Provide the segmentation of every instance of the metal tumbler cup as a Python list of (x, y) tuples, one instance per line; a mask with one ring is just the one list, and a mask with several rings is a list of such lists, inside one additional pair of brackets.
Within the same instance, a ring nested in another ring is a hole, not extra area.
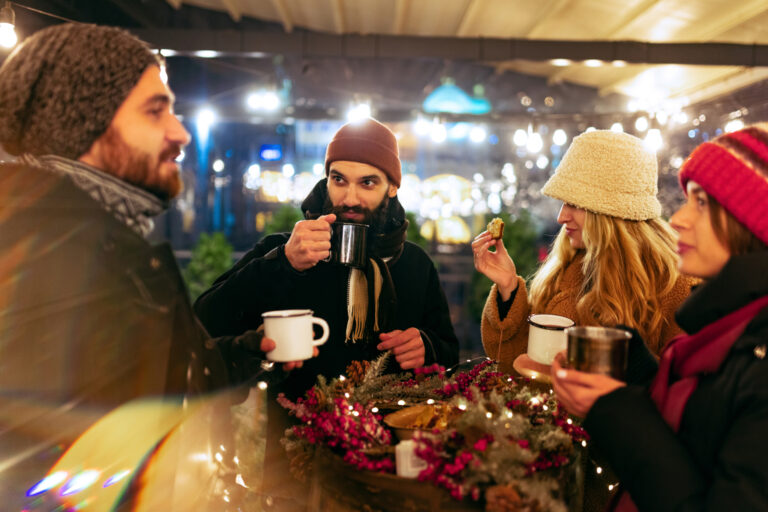
[(336, 222), (332, 224), (332, 236), (330, 261), (334, 263), (357, 268), (361, 268), (365, 267), (367, 258), (367, 238), (369, 226), (364, 224)]
[(625, 378), (629, 345), (631, 334), (624, 330), (612, 328), (576, 326), (565, 329), (568, 340), (567, 347), (567, 358), (569, 367), (579, 371), (602, 374), (621, 380)]

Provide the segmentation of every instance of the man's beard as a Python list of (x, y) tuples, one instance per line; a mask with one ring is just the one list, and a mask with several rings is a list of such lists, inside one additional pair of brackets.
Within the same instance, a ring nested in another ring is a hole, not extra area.
[(338, 220), (343, 221), (343, 214), (349, 213), (362, 214), (364, 218), (356, 223), (368, 225), (373, 233), (385, 233), (388, 222), (389, 197), (385, 195), (381, 203), (373, 210), (359, 206), (347, 207), (342, 205), (338, 206), (333, 206), (329, 197), (326, 197), (323, 209), (323, 214), (335, 214)]
[(183, 183), (179, 172), (173, 172), (166, 175), (162, 174), (160, 168), (164, 162), (178, 154), (181, 150), (181, 146), (177, 144), (168, 145), (159, 156), (157, 162), (153, 164), (151, 155), (128, 145), (118, 131), (110, 126), (103, 136), (103, 147), (102, 170), (117, 177), (122, 180), (149, 192), (165, 201), (177, 196), (182, 191)]

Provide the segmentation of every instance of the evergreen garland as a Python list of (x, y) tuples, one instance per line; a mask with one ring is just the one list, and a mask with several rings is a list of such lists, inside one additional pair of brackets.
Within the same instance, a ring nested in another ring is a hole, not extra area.
[(372, 362), (355, 362), (347, 368), (347, 375), (329, 381), (321, 376), (314, 387), (294, 403), (281, 396), (279, 402), (301, 421), (300, 425), (288, 429), (282, 442), (294, 460), (292, 466), (297, 476), (305, 475), (317, 448), (328, 447), (357, 469), (394, 473), (393, 435), (384, 425), (378, 408), (382, 404), (440, 402), (444, 407), (461, 412), (451, 416), (448, 428), (416, 433), (417, 455), (428, 463), (418, 478), (447, 489), (454, 498), (485, 502), (487, 511), (566, 511), (565, 501), (573, 491), (563, 484), (580, 458), (581, 444), (588, 436), (557, 404), (552, 396), (529, 387), (527, 379), (515, 378), (498, 372), (496, 362), (488, 360), (446, 379), (444, 368), (437, 366), (422, 368), (412, 373), (383, 374), (387, 354)]

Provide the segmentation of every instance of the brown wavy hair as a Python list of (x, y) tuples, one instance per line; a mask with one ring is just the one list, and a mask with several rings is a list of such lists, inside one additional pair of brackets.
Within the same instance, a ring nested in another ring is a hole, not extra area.
[(646, 341), (662, 343), (667, 340), (659, 340), (662, 330), (671, 319), (665, 318), (661, 301), (673, 288), (679, 276), (675, 246), (678, 237), (665, 220), (659, 219), (639, 221), (626, 220), (587, 211), (581, 235), (586, 249), (578, 250), (572, 248), (564, 227), (560, 231), (547, 258), (533, 277), (530, 294), (531, 312), (540, 313), (560, 289), (563, 272), (577, 257), (583, 256), (582, 264), (583, 282), (578, 294), (576, 308), (580, 323), (610, 326), (621, 324), (637, 329)]
[(715, 235), (720, 242), (727, 247), (732, 256), (740, 255), (753, 252), (768, 250), (768, 246), (763, 242), (753, 233), (728, 212), (716, 199), (707, 193), (710, 220)]

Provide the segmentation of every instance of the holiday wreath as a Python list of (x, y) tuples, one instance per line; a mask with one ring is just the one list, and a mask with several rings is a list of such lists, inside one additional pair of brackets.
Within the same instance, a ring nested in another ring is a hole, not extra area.
[[(416, 455), (426, 462), (426, 468), (419, 473), (418, 479), (446, 489), (454, 499), (485, 503), (486, 510), (497, 511), (567, 510), (566, 501), (572, 494), (567, 476), (578, 460), (581, 448), (586, 445), (587, 434), (559, 407), (550, 390), (540, 393), (527, 379), (506, 375), (498, 371), (495, 361), (486, 360), (463, 372), (448, 372), (436, 365), (401, 374), (384, 374), (385, 355), (371, 363), (358, 361), (347, 367), (347, 375), (329, 380), (319, 377), (316, 385), (294, 403), (281, 395), (278, 400), (300, 423), (288, 429), (282, 442), (292, 459), (292, 469), (299, 478), (305, 477), (317, 449), (329, 449), (358, 470), (388, 473), (395, 472), (394, 445), (397, 439), (383, 421), (383, 410), (418, 404), (434, 404), (442, 427), (416, 432)], [(435, 424), (434, 419), (423, 424)]]

